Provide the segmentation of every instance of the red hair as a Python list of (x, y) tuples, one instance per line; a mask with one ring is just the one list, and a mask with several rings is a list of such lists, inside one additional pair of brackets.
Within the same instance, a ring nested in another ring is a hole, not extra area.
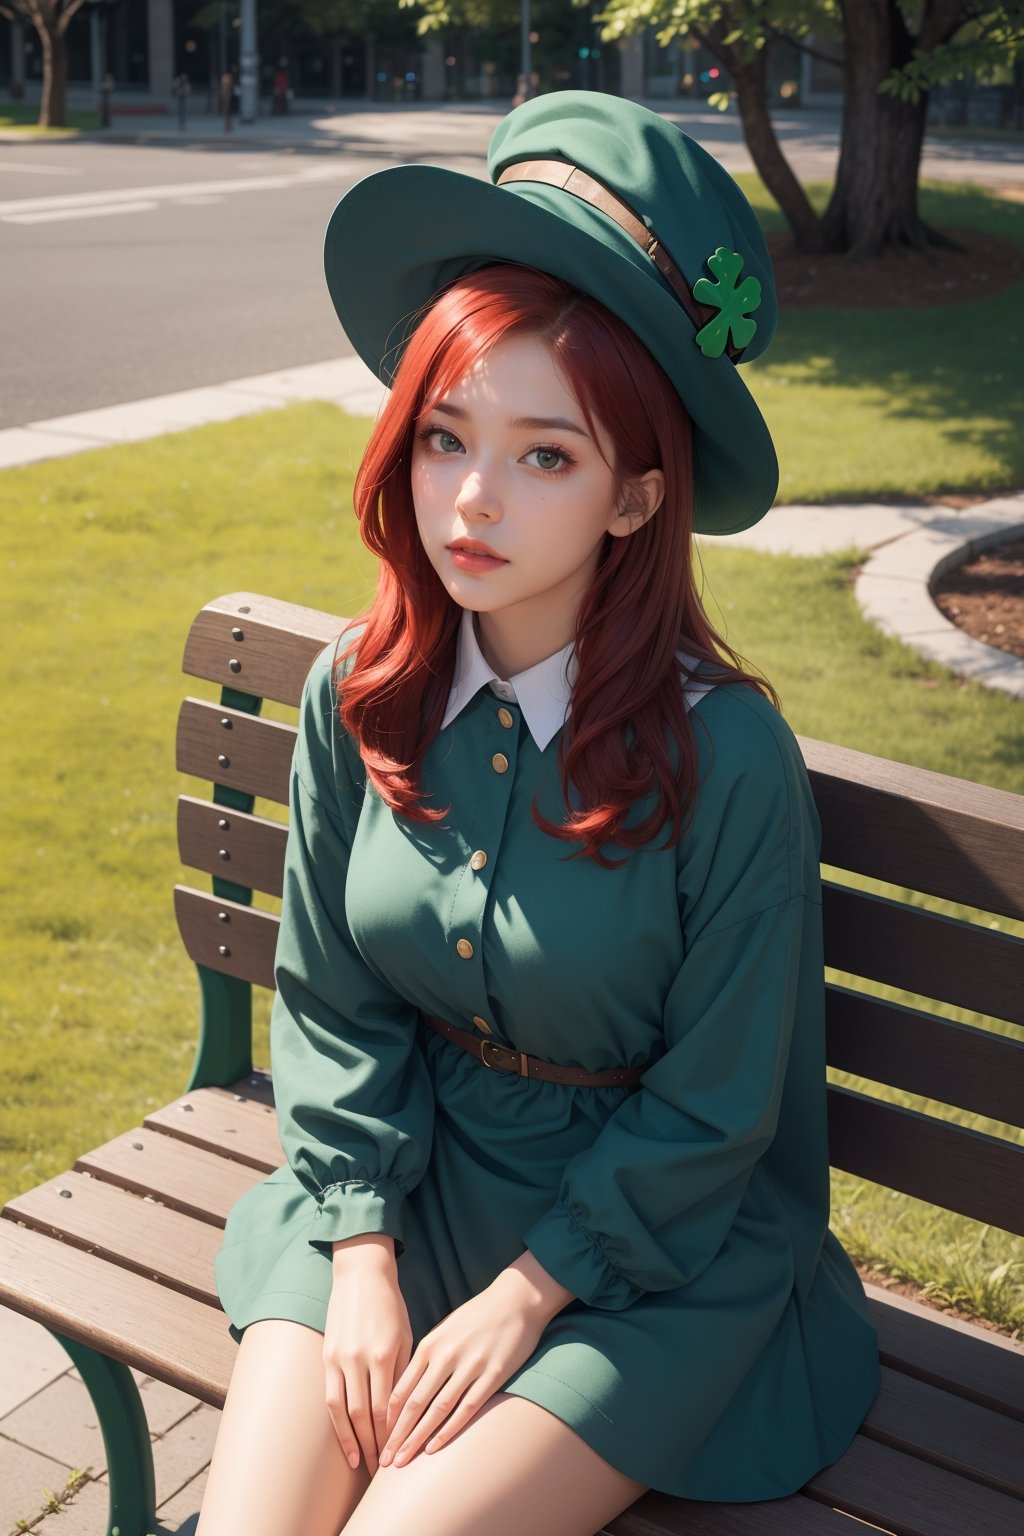
[[(772, 685), (747, 671), (704, 613), (693, 578), (691, 421), (667, 375), (627, 325), (594, 299), (554, 276), (516, 264), (499, 264), (458, 279), (436, 298), (408, 342), (387, 401), (371, 436), (355, 480), (354, 501), (364, 543), (379, 559), (377, 596), (340, 661), (353, 661), (351, 672), (338, 678), (340, 716), (359, 746), (369, 778), (387, 804), (412, 821), (441, 820), (448, 811), (425, 805), (419, 777), (423, 757), (439, 729), (450, 693), (461, 610), (449, 596), (422, 549), (409, 479), (415, 423), (495, 343), (514, 332), (544, 339), (596, 439), (595, 417), (614, 444), (615, 493), (653, 467), (665, 473), (665, 501), (642, 527), (625, 537), (607, 536), (597, 572), (578, 614), (575, 641), (579, 670), (558, 754), (567, 814), (562, 825), (547, 821), (534, 806), (536, 824), (609, 868), (618, 863), (600, 851), (606, 841), (637, 848), (670, 823), (668, 846), (680, 837), (697, 788), (697, 746), (683, 701), (679, 649), (717, 664), (716, 683), (751, 685), (779, 705)], [(657, 797), (647, 817), (625, 824), (632, 806), (653, 792)]]

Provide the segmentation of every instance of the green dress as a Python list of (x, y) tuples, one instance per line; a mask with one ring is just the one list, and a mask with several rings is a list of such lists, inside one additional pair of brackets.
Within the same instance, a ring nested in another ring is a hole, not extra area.
[[(819, 857), (820, 826), (794, 733), (768, 701), (747, 686), (715, 685), (691, 704), (703, 780), (689, 832), (668, 850), (662, 835), (609, 871), (538, 830), (530, 815), (535, 796), (549, 819), (562, 816), (556, 737), (540, 750), (517, 705), (482, 687), (438, 734), (424, 761), (423, 783), (445, 821), (416, 825), (396, 817), (377, 796), (334, 709), (331, 646), (316, 661), (304, 691), (294, 769), (270, 1051), (286, 1163), (235, 1203), (217, 1262), (218, 1292), (236, 1334), (256, 1319), (288, 1318), (323, 1332), (331, 1281), (331, 1242), (365, 1232), (390, 1233), (416, 1343), (447, 1313), (484, 1287), (526, 1248), (576, 1298), (547, 1325), (533, 1355), (501, 1386), (562, 1418), (610, 1464), (649, 1487), (694, 1500), (749, 1501), (788, 1496), (848, 1448), (881, 1383), (877, 1339), (858, 1272), (830, 1228)], [(489, 1069), (417, 1020), (419, 1008), (553, 1062), (597, 1070), (652, 1062), (639, 1089), (563, 1086)]]

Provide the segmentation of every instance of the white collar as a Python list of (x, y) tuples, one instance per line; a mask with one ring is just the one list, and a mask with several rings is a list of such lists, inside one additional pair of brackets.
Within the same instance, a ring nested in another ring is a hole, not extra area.
[(572, 690), (578, 671), (573, 641), (544, 660), (506, 680), (500, 678), (483, 656), (477, 638), (472, 610), (464, 608), (458, 633), (454, 678), (446, 712), (441, 725), (442, 730), (455, 719), (484, 685), (489, 685), (498, 697), (518, 704), (537, 747), (543, 751), (564, 724), (568, 714)]
[[(518, 703), (536, 745), (542, 752), (565, 723), (570, 707), (572, 689), (579, 671), (573, 641), (548, 658), (506, 680), (500, 679), (483, 656), (477, 639), (472, 611), (464, 608), (458, 633), (454, 679), (441, 729), (450, 724), (486, 683), (500, 699)], [(683, 687), (683, 701), (687, 711), (716, 684), (699, 682), (691, 678)], [(691, 673), (698, 665), (697, 658), (681, 650), (675, 653)]]

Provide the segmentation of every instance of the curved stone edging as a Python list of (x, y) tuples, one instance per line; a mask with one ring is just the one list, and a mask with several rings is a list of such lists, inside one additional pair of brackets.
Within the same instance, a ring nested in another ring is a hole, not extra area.
[(855, 596), (864, 615), (885, 633), (891, 634), (926, 658), (974, 681), (1024, 699), (1024, 659), (978, 641), (947, 619), (931, 598), (934, 585), (947, 570), (970, 559), (979, 552), (1024, 533), (1024, 492), (958, 510), (942, 508), (923, 526), (872, 551), (855, 584)]

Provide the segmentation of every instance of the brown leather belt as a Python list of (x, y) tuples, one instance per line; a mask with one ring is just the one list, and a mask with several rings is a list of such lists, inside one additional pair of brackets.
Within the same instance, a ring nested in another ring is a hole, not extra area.
[(630, 1069), (621, 1068), (589, 1073), (580, 1068), (557, 1065), (501, 1045), (492, 1039), (479, 1037), (434, 1015), (423, 1012), (421, 1016), (424, 1022), (454, 1044), (466, 1050), (487, 1067), (539, 1080), (574, 1086), (623, 1086), (638, 1083), (648, 1064)]

